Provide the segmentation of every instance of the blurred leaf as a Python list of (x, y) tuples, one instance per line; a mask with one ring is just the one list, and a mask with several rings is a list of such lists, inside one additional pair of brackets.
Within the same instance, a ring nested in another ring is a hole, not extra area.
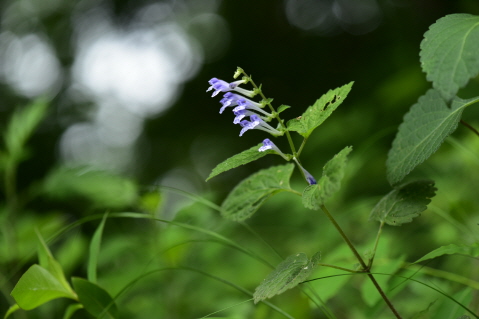
[(388, 181), (393, 185), (398, 183), (418, 165), (425, 161), (428, 158), (437, 150), (447, 136), (454, 132), (461, 118), (461, 115), (465, 107), (475, 102), (479, 101), (479, 98), (464, 100), (457, 98), (452, 103), (452, 107), (449, 108), (438, 92), (433, 89), (429, 89), (426, 94), (420, 97), (417, 103), (412, 106), (410, 110), (404, 117), (403, 123), (399, 127), (397, 134), (388, 155), (386, 164), (387, 168)]
[(68, 289), (53, 275), (46, 269), (36, 264), (34, 264), (24, 273), (14, 288), (11, 294), (12, 296), (20, 307), (25, 310), (31, 310), (51, 300), (64, 297), (76, 300), (76, 296)]
[(55, 277), (61, 285), (73, 295), (75, 295), (70, 285), (66, 279), (62, 268), (60, 264), (55, 259), (51, 253), (47, 245), (41, 235), (37, 230), (36, 233), (40, 243), (38, 250), (39, 260), (40, 266), (47, 270), (49, 273)]
[(458, 245), (452, 244), (440, 247), (434, 250), (422, 257), (413, 263), (417, 263), (434, 258), (445, 255), (456, 254), (474, 257), (479, 257), (479, 241), (471, 245)]
[(345, 99), (350, 91), (354, 82), (351, 82), (343, 86), (329, 91), (325, 94), (304, 112), (302, 116), (288, 121), (287, 126), (288, 130), (292, 131), (296, 131), (304, 137), (308, 137), (314, 129), (321, 125)]
[(64, 313), (63, 319), (68, 319), (72, 317), (76, 311), (82, 309), (83, 307), (83, 305), (78, 303), (74, 304), (72, 304), (68, 306)]
[(235, 221), (242, 221), (252, 216), (267, 199), (277, 193), (290, 189), (289, 180), (294, 168), (293, 163), (280, 166), (275, 166), (261, 170), (245, 179), (236, 186), (226, 198), (221, 207), (221, 214), (227, 219)]
[(95, 232), (92, 238), (90, 245), (89, 257), (87, 273), (89, 282), (96, 283), (97, 279), (97, 267), (99, 252), (100, 252), (101, 240), (105, 223), (108, 216), (107, 212), (103, 217), (101, 222)]
[(15, 304), (10, 307), (9, 308), (4, 317), (4, 319), (7, 319), (11, 314), (20, 309), (21, 308), (17, 305), (19, 304)]
[(86, 280), (78, 277), (73, 277), (72, 281), (75, 291), (77, 292), (79, 301), (83, 304), (84, 307), (89, 313), (97, 318), (117, 318), (117, 313), (118, 311), (115, 303), (111, 296), (102, 288), (97, 285)]
[(433, 87), (440, 91), (443, 97), (447, 100), (452, 99), (456, 94), (458, 90), (466, 85), (470, 79), (476, 76), (479, 72), (479, 16), (467, 14), (451, 14), (440, 19), (430, 26), (429, 30), (425, 33), (424, 38), (421, 44), (420, 60), (423, 71), (427, 74), (427, 80), (433, 82)]
[(405, 223), (411, 222), (413, 218), (418, 217), (422, 211), (426, 210), (427, 206), (435, 195), (436, 187), (435, 189), (433, 181), (414, 181), (400, 186), (393, 190), (381, 199), (373, 209), (370, 216), (370, 220), (376, 220), (382, 223), (386, 223), (390, 225), (399, 226)]
[(44, 185), (44, 192), (52, 198), (67, 200), (75, 199), (88, 200), (91, 204), (97, 208), (115, 208), (117, 209), (133, 205), (137, 198), (137, 187), (135, 183), (128, 179), (105, 171), (100, 171), (78, 167), (74, 168), (68, 167), (60, 167), (49, 174), (46, 179)]
[(320, 259), (320, 252), (317, 252), (310, 260), (305, 253), (300, 253), (290, 256), (280, 263), (273, 272), (269, 274), (265, 280), (256, 289), (253, 296), (254, 298), (254, 303), (258, 303), (258, 302), (281, 293), (296, 286), (302, 282), (312, 273)]
[(341, 181), (344, 176), (344, 172), (347, 160), (347, 156), (353, 148), (349, 146), (343, 149), (330, 160), (326, 164), (323, 169), (323, 174), (317, 184), (310, 185), (304, 189), (302, 200), (304, 206), (309, 209), (318, 210), (324, 202), (340, 189)]
[(263, 152), (259, 152), (258, 150), (263, 144), (261, 143), (251, 148), (233, 156), (224, 161), (216, 166), (212, 171), (206, 181), (224, 172), (229, 170), (256, 160), (268, 154), (274, 153), (274, 150), (267, 150)]
[(24, 147), (27, 141), (31, 136), (38, 125), (45, 115), (49, 104), (43, 99), (37, 99), (30, 104), (23, 108), (16, 110), (9, 122), (4, 135), (6, 150), (11, 160), (17, 162), (24, 156)]

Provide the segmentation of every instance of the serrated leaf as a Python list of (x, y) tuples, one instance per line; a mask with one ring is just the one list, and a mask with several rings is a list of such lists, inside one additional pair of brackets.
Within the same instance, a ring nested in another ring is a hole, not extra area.
[(254, 303), (258, 303), (258, 302), (272, 297), (296, 286), (305, 280), (312, 272), (316, 267), (320, 259), (320, 252), (317, 252), (310, 260), (305, 253), (300, 253), (290, 256), (280, 263), (273, 272), (268, 275), (266, 279), (256, 289), (253, 296), (254, 298)]
[(353, 148), (349, 146), (343, 149), (330, 160), (326, 164), (323, 169), (323, 173), (317, 184), (309, 185), (303, 192), (302, 201), (304, 206), (309, 209), (318, 210), (325, 202), (329, 198), (340, 189), (341, 181), (344, 176), (344, 172), (347, 161), (347, 156)]
[(76, 300), (76, 296), (69, 290), (53, 275), (46, 269), (36, 264), (34, 264), (24, 273), (14, 288), (11, 293), (12, 296), (20, 307), (25, 310), (31, 310), (51, 300), (64, 297)]
[(451, 14), (436, 21), (425, 34), (421, 46), (420, 58), (422, 69), (427, 75), (427, 79), (433, 82), (433, 87), (440, 91), (443, 97), (447, 100), (452, 99), (460, 88), (465, 86), (471, 78), (475, 77), (479, 72), (479, 16), (467, 14)]
[(420, 97), (417, 103), (412, 106), (410, 110), (404, 117), (403, 123), (399, 127), (398, 132), (393, 142), (392, 147), (389, 152), (386, 164), (388, 180), (393, 185), (398, 183), (418, 165), (422, 163), (434, 153), (448, 136), (456, 129), (464, 108), (473, 103), (479, 100), (479, 98), (464, 100), (455, 98), (450, 109), (437, 90), (429, 89), (426, 94)]
[(430, 252), (413, 263), (418, 263), (427, 260), (435, 258), (440, 256), (452, 254), (456, 254), (474, 257), (479, 257), (479, 242), (469, 245), (458, 245), (452, 244), (440, 247)]
[(403, 185), (402, 185), (393, 190), (383, 197), (373, 209), (370, 216), (370, 220), (374, 220), (395, 226), (399, 226), (405, 223), (411, 222), (413, 218), (418, 217), (422, 211), (426, 210), (427, 206), (435, 195), (436, 187), (435, 189), (433, 181), (414, 181)]
[(302, 116), (288, 121), (287, 126), (288, 130), (292, 131), (296, 131), (304, 137), (308, 137), (312, 132), (316, 128), (324, 122), (341, 103), (342, 103), (349, 93), (354, 82), (351, 82), (343, 86), (329, 91), (325, 94), (304, 112)]
[(294, 168), (294, 164), (285, 164), (287, 165), (275, 166), (261, 170), (245, 179), (236, 186), (226, 198), (221, 207), (221, 214), (227, 219), (234, 221), (242, 221), (252, 216), (266, 200), (275, 194), (290, 189), (289, 180)]
[(229, 158), (223, 162), (217, 165), (212, 171), (206, 180), (207, 181), (212, 178), (224, 172), (242, 165), (249, 163), (258, 159), (268, 154), (274, 153), (274, 150), (267, 150), (263, 152), (259, 152), (258, 150), (263, 144), (261, 143), (251, 148), (233, 156)]
[(25, 144), (31, 136), (38, 125), (45, 115), (49, 104), (44, 99), (38, 99), (27, 106), (18, 110), (16, 110), (9, 122), (4, 137), (6, 150), (11, 160), (18, 161), (23, 158)]
[(118, 311), (113, 299), (109, 294), (109, 293), (99, 286), (84, 279), (83, 278), (73, 277), (72, 280), (73, 285), (78, 295), (78, 299), (87, 311), (96, 318), (105, 318), (112, 319), (117, 318)]

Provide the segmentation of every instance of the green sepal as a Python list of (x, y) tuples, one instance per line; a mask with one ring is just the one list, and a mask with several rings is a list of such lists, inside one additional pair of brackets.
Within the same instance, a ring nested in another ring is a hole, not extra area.
[(351, 82), (334, 90), (330, 90), (319, 99), (311, 106), (299, 117), (288, 121), (287, 125), (288, 131), (296, 131), (306, 138), (311, 134), (313, 130), (323, 123), (341, 103), (342, 103), (349, 93), (354, 82)]
[(373, 209), (370, 215), (370, 220), (374, 220), (394, 226), (400, 226), (405, 223), (411, 222), (413, 218), (418, 217), (422, 211), (426, 210), (428, 205), (435, 194), (436, 189), (433, 181), (424, 180), (422, 181), (415, 181), (404, 184), (391, 191), (381, 199)]
[(234, 221), (242, 221), (252, 216), (267, 199), (280, 192), (290, 190), (289, 181), (294, 168), (294, 164), (285, 164), (287, 165), (275, 166), (261, 170), (245, 179), (234, 188), (223, 202), (221, 208), (221, 215), (227, 219)]
[(305, 253), (300, 253), (290, 256), (280, 263), (273, 272), (268, 275), (261, 284), (256, 289), (253, 296), (255, 304), (265, 299), (270, 298), (296, 286), (308, 278), (316, 267), (321, 258), (320, 252), (317, 252), (310, 260)]
[(276, 153), (272, 150), (267, 150), (263, 152), (260, 152), (259, 149), (263, 144), (261, 143), (251, 148), (233, 156), (224, 161), (216, 166), (212, 171), (206, 180), (207, 181), (216, 176), (224, 172), (237, 167), (251, 162), (263, 157), (268, 154), (272, 154)]

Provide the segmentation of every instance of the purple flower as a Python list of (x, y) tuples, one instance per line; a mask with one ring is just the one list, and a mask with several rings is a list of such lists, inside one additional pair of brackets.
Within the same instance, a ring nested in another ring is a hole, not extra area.
[(273, 135), (282, 135), (283, 133), (275, 129), (261, 119), (258, 115), (254, 114), (250, 116), (250, 121), (244, 120), (238, 123), (244, 128), (241, 131), (239, 136), (242, 136), (247, 130), (254, 129), (259, 129), (267, 132)]
[(215, 90), (213, 91), (212, 98), (221, 92), (226, 92), (234, 90), (235, 91), (245, 95), (248, 96), (252, 97), (255, 93), (252, 91), (246, 90), (237, 86), (239, 85), (246, 82), (244, 80), (240, 80), (233, 82), (229, 83), (225, 81), (216, 78), (212, 78), (212, 79), (208, 81), (211, 86), (207, 89), (207, 92), (211, 90)]
[(317, 182), (315, 178), (305, 169), (302, 166), (296, 158), (293, 158), (299, 167), (302, 171), (304, 177), (308, 183), (310, 185), (317, 184)]
[(226, 108), (226, 107), (239, 105), (238, 104), (238, 100), (243, 99), (244, 99), (244, 97), (234, 93), (228, 92), (224, 95), (223, 99), (220, 100), (220, 103), (222, 103), (222, 107), (220, 109), (220, 115)]
[(243, 108), (244, 109), (235, 108), (233, 111), (235, 118), (233, 122), (235, 124), (239, 124), (244, 117), (248, 116), (255, 115), (255, 113), (251, 111), (249, 111)]

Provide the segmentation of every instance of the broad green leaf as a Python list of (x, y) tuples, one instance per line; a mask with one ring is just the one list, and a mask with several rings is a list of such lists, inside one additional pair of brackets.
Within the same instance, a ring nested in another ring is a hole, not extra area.
[(312, 273), (320, 259), (320, 252), (317, 252), (310, 260), (305, 253), (300, 253), (290, 256), (280, 263), (273, 272), (268, 275), (266, 279), (256, 289), (253, 296), (254, 298), (254, 303), (270, 298), (296, 286), (302, 282)]
[(242, 221), (252, 216), (267, 199), (277, 193), (290, 189), (289, 180), (294, 168), (294, 164), (285, 164), (287, 165), (275, 166), (261, 170), (242, 181), (235, 187), (222, 204), (221, 208), (221, 212), (224, 217), (230, 220), (237, 221)]
[(431, 25), (429, 30), (425, 34), (421, 46), (420, 59), (423, 71), (427, 74), (427, 79), (433, 82), (433, 87), (439, 91), (446, 100), (452, 99), (460, 88), (465, 86), (471, 78), (475, 77), (479, 72), (479, 16), (467, 14), (451, 14), (440, 19), (435, 23)]
[(296, 131), (304, 137), (308, 137), (312, 132), (316, 128), (324, 122), (341, 103), (342, 103), (349, 93), (354, 82), (351, 82), (343, 86), (329, 91), (325, 94), (304, 112), (302, 116), (288, 121), (287, 126), (288, 130), (292, 131)]
[(74, 277), (73, 276), (72, 281), (74, 288), (78, 295), (78, 299), (87, 311), (96, 318), (106, 318), (110, 319), (117, 318), (118, 311), (115, 303), (111, 296), (102, 288), (97, 285), (86, 280), (82, 278)]
[(16, 110), (9, 122), (4, 135), (5, 146), (11, 160), (16, 161), (21, 160), (25, 152), (24, 147), (27, 141), (31, 136), (38, 125), (45, 115), (49, 104), (44, 99), (38, 99), (25, 107), (17, 110)]
[(233, 156), (224, 161), (216, 166), (212, 171), (206, 181), (224, 172), (242, 165), (249, 163), (258, 159), (268, 154), (274, 153), (274, 150), (267, 150), (263, 152), (259, 152), (258, 150), (263, 144), (261, 143), (251, 148)]
[(117, 209), (127, 207), (133, 205), (137, 199), (137, 185), (129, 179), (104, 171), (95, 170), (85, 167), (60, 167), (51, 172), (46, 178), (43, 191), (50, 197), (62, 200), (86, 200), (96, 208), (110, 208)]
[(47, 270), (48, 272), (56, 278), (61, 285), (73, 295), (74, 293), (64, 274), (63, 269), (56, 259), (53, 256), (43, 238), (40, 233), (36, 231), (38, 239), (40, 244), (38, 247), (38, 253), (40, 266)]
[(20, 307), (25, 310), (31, 310), (51, 300), (64, 297), (77, 300), (77, 296), (64, 286), (59, 280), (46, 269), (36, 264), (34, 264), (24, 273), (14, 288), (11, 293), (12, 296)]
[(452, 254), (456, 254), (474, 257), (479, 257), (479, 242), (469, 245), (458, 245), (452, 244), (440, 247), (430, 252), (413, 263), (418, 263), (427, 260), (435, 258), (440, 256)]
[(303, 192), (302, 202), (305, 207), (310, 209), (317, 210), (336, 192), (340, 189), (341, 181), (344, 176), (344, 171), (346, 166), (348, 153), (349, 154), (353, 148), (349, 146), (343, 149), (330, 160), (326, 164), (323, 169), (323, 173), (317, 184), (309, 185)]
[(97, 266), (98, 258), (100, 250), (102, 236), (104, 227), (108, 214), (107, 212), (103, 217), (101, 222), (95, 232), (92, 238), (90, 245), (89, 258), (87, 272), (88, 280), (93, 283), (96, 283), (97, 279)]
[(448, 136), (455, 130), (461, 118), (461, 115), (465, 107), (475, 102), (479, 101), (479, 98), (466, 100), (458, 99), (453, 100), (451, 109), (448, 107), (437, 90), (429, 89), (426, 94), (420, 97), (417, 103), (412, 106), (410, 110), (404, 117), (403, 123), (399, 127), (397, 134), (388, 155), (388, 158), (386, 163), (388, 179), (393, 186), (398, 183), (418, 165), (422, 163), (434, 153)]
[(413, 218), (418, 217), (422, 211), (426, 210), (427, 206), (435, 195), (436, 187), (435, 189), (433, 181), (415, 181), (402, 185), (393, 190), (381, 199), (373, 209), (370, 216), (370, 220), (376, 220), (380, 222), (395, 226), (399, 226), (405, 223), (411, 222)]

